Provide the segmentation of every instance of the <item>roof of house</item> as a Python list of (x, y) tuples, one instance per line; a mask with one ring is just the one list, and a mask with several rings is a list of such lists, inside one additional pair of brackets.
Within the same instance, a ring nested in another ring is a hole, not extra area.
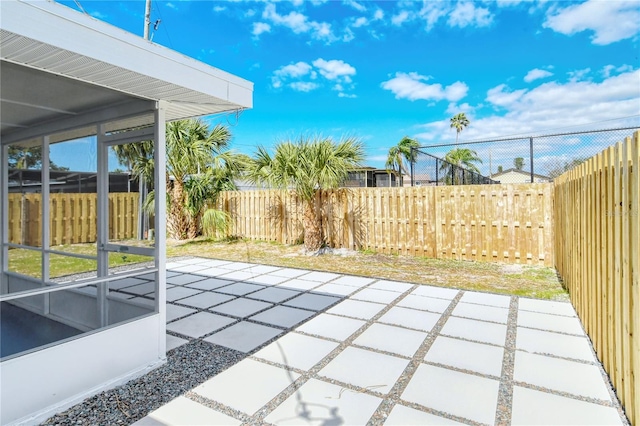
[[(494, 179), (497, 177), (499, 177), (508, 173), (516, 173), (521, 174), (525, 176), (530, 176), (530, 171), (520, 170), (519, 170), (515, 168), (511, 168), (504, 170), (501, 172), (492, 174), (491, 178)], [(551, 177), (534, 173), (534, 177), (542, 179), (551, 179)]]
[[(148, 107), (162, 101), (168, 121), (243, 109), (252, 107), (253, 83), (151, 42), (63, 5), (46, 1), (2, 0), (0, 4), (0, 45), (2, 100), (0, 107), (3, 113), (0, 134), (4, 143), (21, 142), (47, 134), (55, 134), (53, 142), (90, 135), (93, 130), (81, 125), (108, 122), (107, 132), (143, 126), (153, 122), (153, 113), (146, 118), (140, 116), (140, 111), (153, 111)], [(110, 116), (117, 118), (118, 122), (108, 123)]]

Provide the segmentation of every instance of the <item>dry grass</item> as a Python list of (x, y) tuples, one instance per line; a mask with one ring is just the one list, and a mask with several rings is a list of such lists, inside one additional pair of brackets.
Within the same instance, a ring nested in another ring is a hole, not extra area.
[(561, 284), (553, 268), (524, 265), (508, 265), (491, 263), (443, 260), (404, 256), (384, 255), (366, 252), (350, 252), (346, 255), (326, 254), (319, 256), (307, 256), (303, 254), (301, 246), (288, 246), (270, 242), (233, 241), (228, 242), (202, 241), (180, 242), (170, 241), (167, 248), (168, 256), (194, 256), (279, 266), (317, 270), (439, 286), (493, 292), (545, 299), (568, 300), (568, 296)]

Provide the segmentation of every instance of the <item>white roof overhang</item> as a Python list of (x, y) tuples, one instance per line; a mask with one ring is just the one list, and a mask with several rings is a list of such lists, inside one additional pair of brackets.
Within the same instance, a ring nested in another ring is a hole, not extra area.
[(52, 142), (95, 134), (95, 124), (107, 122), (107, 131), (116, 131), (151, 124), (156, 103), (163, 100), (168, 121), (244, 109), (252, 107), (253, 83), (205, 64), (59, 4), (47, 1), (15, 0), (1, 0), (0, 5), (0, 139), (3, 143), (26, 142), (45, 135), (56, 135)]

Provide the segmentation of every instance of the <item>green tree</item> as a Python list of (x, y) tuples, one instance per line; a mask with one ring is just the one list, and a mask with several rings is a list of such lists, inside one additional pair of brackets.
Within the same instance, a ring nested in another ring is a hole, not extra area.
[(456, 146), (458, 143), (458, 139), (459, 135), (465, 128), (469, 126), (470, 122), (464, 113), (459, 113), (455, 115), (450, 119), (450, 128), (456, 128)]
[[(401, 180), (403, 175), (410, 175), (410, 171), (405, 163), (405, 161), (410, 165), (416, 162), (417, 153), (416, 149), (419, 145), (418, 141), (407, 136), (405, 136), (400, 140), (398, 144), (390, 148), (385, 166), (388, 171), (397, 172)], [(391, 178), (389, 175), (389, 181), (391, 186)]]
[[(42, 165), (42, 146), (36, 146), (28, 148), (23, 148), (15, 146), (9, 146), (8, 151), (8, 167), (11, 169), (41, 169)], [(68, 171), (70, 168), (59, 166), (50, 160), (49, 163), (50, 170), (64, 171)]]
[(546, 167), (549, 177), (555, 178), (577, 166), (587, 160), (583, 157), (577, 157), (567, 161), (563, 161), (559, 159), (554, 159), (547, 162)]
[(465, 183), (463, 176), (464, 176), (464, 169), (477, 173), (481, 173), (475, 163), (482, 163), (482, 160), (478, 157), (477, 152), (466, 148), (455, 148), (447, 153), (444, 158), (445, 162), (442, 163), (440, 167), (441, 171), (445, 172), (443, 179), (444, 183), (456, 185)]
[(503, 166), (499, 165), (501, 166), (498, 166), (497, 171), (498, 173), (502, 173), (503, 171)]
[[(176, 239), (194, 238), (202, 232), (211, 235), (213, 231), (206, 225), (221, 225), (220, 219), (225, 216), (213, 208), (221, 191), (235, 189), (234, 179), (239, 176), (243, 163), (238, 155), (227, 149), (231, 134), (225, 126), (217, 125), (212, 129), (205, 123), (199, 120), (191, 119), (166, 123), (166, 173), (165, 177), (167, 192), (167, 232), (170, 237)], [(142, 142), (128, 147), (125, 152), (120, 153), (124, 161), (129, 161), (132, 172), (148, 181), (152, 180), (154, 172), (153, 153), (153, 144), (149, 142)], [(153, 211), (155, 194), (152, 190), (145, 201), (144, 208), (148, 211)]]
[(305, 250), (309, 252), (316, 252), (323, 246), (323, 239), (321, 225), (321, 218), (315, 206), (316, 196), (319, 190), (324, 189), (335, 188), (344, 182), (349, 171), (359, 166), (364, 157), (364, 151), (361, 142), (355, 138), (347, 138), (335, 143), (331, 138), (301, 138), (295, 141), (283, 141), (277, 144), (272, 155), (263, 147), (259, 147), (257, 152), (247, 168), (246, 178), (252, 183), (276, 188), (293, 190), (304, 203), (304, 216), (303, 221)]
[(523, 170), (525, 163), (524, 158), (522, 157), (516, 157), (514, 160), (514, 167), (518, 170)]

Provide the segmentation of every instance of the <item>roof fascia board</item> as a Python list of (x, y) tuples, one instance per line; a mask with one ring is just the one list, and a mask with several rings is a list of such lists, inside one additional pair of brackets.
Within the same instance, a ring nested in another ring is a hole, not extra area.
[(110, 106), (63, 119), (57, 119), (50, 122), (12, 132), (7, 135), (3, 135), (1, 139), (1, 144), (4, 145), (21, 142), (40, 137), (54, 134), (85, 127), (141, 115), (146, 113), (150, 113), (155, 110), (157, 102), (153, 101), (135, 99), (124, 104)]
[(252, 107), (252, 99), (253, 83), (146, 40), (106, 23), (62, 5), (47, 1), (15, 0), (3, 1), (0, 4), (2, 15), (1, 26), (4, 30), (93, 59), (139, 73), (192, 90), (232, 102), (247, 108)]

